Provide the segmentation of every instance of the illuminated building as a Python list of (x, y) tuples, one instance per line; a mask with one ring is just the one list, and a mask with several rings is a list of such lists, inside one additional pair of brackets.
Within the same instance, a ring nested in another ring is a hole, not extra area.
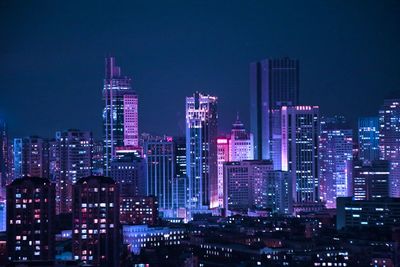
[(351, 187), (352, 181), (351, 176), (352, 172), (348, 169), (351, 164), (353, 149), (353, 131), (347, 124), (344, 118), (339, 116), (329, 118), (321, 118), (321, 128), (319, 146), (319, 157), (320, 199), (325, 202), (327, 208), (336, 208), (336, 197), (346, 197), (351, 195)]
[(338, 230), (348, 227), (385, 227), (398, 226), (398, 221), (400, 217), (400, 198), (384, 198), (372, 200), (354, 200), (350, 197), (337, 199), (337, 221), (336, 225)]
[(127, 245), (132, 253), (139, 255), (142, 248), (150, 248), (165, 247), (177, 245), (181, 244), (182, 240), (187, 239), (187, 232), (183, 229), (179, 228), (159, 227), (149, 227), (146, 225), (123, 225), (123, 243)]
[(104, 161), (103, 154), (103, 150), (104, 146), (103, 141), (95, 141), (93, 142), (92, 155), (92, 175), (98, 176), (102, 176), (104, 171), (104, 164), (103, 159)]
[(369, 163), (375, 160), (379, 160), (379, 117), (363, 117), (358, 119), (358, 133), (359, 155), (359, 159), (365, 162), (365, 163)]
[(134, 197), (120, 196), (120, 222), (124, 224), (146, 224), (151, 226), (157, 224), (158, 220), (158, 202), (156, 197), (152, 196), (136, 196)]
[(36, 177), (25, 177), (15, 179), (12, 183), (7, 186), (7, 238), (8, 260), (11, 262), (20, 262), (49, 261), (54, 259), (54, 233), (55, 201), (55, 189), (48, 179)]
[(174, 208), (177, 209), (184, 209), (187, 202), (187, 188), (186, 184), (187, 180), (186, 169), (186, 137), (173, 137), (174, 147), (174, 153), (175, 157), (174, 161), (175, 165), (175, 174), (173, 190)]
[(224, 194), (223, 190), (224, 180), (223, 176), (224, 172), (224, 163), (231, 161), (230, 158), (230, 142), (229, 138), (223, 137), (218, 137), (217, 140), (217, 165), (218, 187), (218, 197), (219, 207), (223, 207), (224, 205)]
[(353, 165), (353, 198), (356, 200), (372, 200), (380, 198), (385, 198), (389, 197), (389, 186), (390, 164), (388, 161), (381, 160), (377, 160), (369, 163), (363, 163), (363, 161), (355, 161)]
[(23, 138), (15, 138), (13, 147), (14, 153), (14, 178), (18, 178), (26, 176), (49, 178), (49, 173), (48, 142), (42, 138), (34, 136)]
[(391, 164), (390, 177), (390, 191), (391, 197), (400, 197), (400, 98), (396, 99), (386, 99), (384, 103), (379, 112), (380, 117), (379, 120), (380, 125), (379, 134), (380, 159), (385, 160), (389, 160)]
[(218, 191), (217, 168), (217, 123), (218, 119), (217, 110), (217, 97), (206, 95), (197, 92), (191, 97), (186, 97), (186, 166), (188, 182), (186, 183), (188, 188), (188, 195), (186, 208), (193, 212), (213, 208), (218, 207)]
[(103, 91), (104, 108), (103, 111), (104, 133), (104, 160), (105, 176), (109, 175), (111, 161), (116, 155), (116, 147), (139, 147), (138, 122), (138, 97), (132, 87), (130, 78), (121, 76), (120, 67), (115, 65), (115, 60), (113, 57), (105, 58), (105, 75)]
[(314, 203), (319, 201), (318, 188), (319, 184), (318, 169), (318, 141), (320, 129), (319, 116), (319, 108), (316, 106), (303, 106), (287, 107), (283, 106), (282, 111), (282, 170), (291, 172), (292, 178), (293, 198), (296, 204), (307, 203)]
[(287, 58), (279, 59), (266, 59), (256, 62), (250, 64), (250, 107), (251, 131), (254, 135), (254, 159), (272, 159), (273, 153), (277, 152), (279, 156), (279, 146), (277, 151), (271, 151), (274, 146), (272, 143), (274, 127), (276, 131), (274, 139), (280, 140), (279, 133), (280, 130), (279, 121), (274, 123), (272, 113), (275, 110), (279, 110), (283, 106), (294, 106), (299, 104), (299, 64), (298, 60)]
[(11, 179), (12, 175), (11, 171), (12, 167), (11, 157), (12, 155), (8, 141), (8, 134), (7, 127), (6, 123), (2, 120), (0, 118), (0, 180), (1, 192), (1, 196), (5, 195), (4, 191), (6, 186)]
[(170, 215), (174, 206), (173, 201), (173, 191), (175, 170), (174, 153), (174, 147), (173, 138), (164, 136), (163, 138), (155, 139), (151, 139), (144, 142), (144, 150), (147, 168), (147, 182), (146, 187), (147, 191), (146, 195), (157, 197), (160, 210), (165, 216), (170, 217)]
[(75, 130), (75, 128), (64, 132), (57, 132), (56, 135), (59, 157), (59, 174), (57, 174), (56, 189), (57, 194), (56, 195), (57, 213), (67, 213), (72, 211), (72, 185), (75, 184), (78, 179), (92, 175), (91, 174), (91, 162), (92, 160), (91, 155), (93, 143), (92, 134), (91, 132)]
[(267, 209), (273, 212), (290, 214), (292, 209), (291, 190), (290, 176), (288, 172), (274, 171), (272, 162), (268, 160), (250, 160), (238, 162), (228, 162), (224, 164), (224, 188), (225, 204), (224, 208), (230, 210), (246, 210), (253, 207), (264, 210)]
[(88, 265), (109, 267), (115, 267), (120, 266), (119, 258), (120, 256), (120, 249), (119, 200), (118, 187), (112, 178), (100, 176), (93, 176), (82, 178), (78, 180), (73, 189), (73, 227), (72, 250), (74, 259)]
[(253, 134), (247, 133), (242, 122), (239, 120), (239, 116), (237, 116), (237, 119), (233, 125), (231, 130), (230, 139), (230, 157), (229, 161), (233, 161), (254, 160), (254, 153)]
[(146, 193), (146, 166), (145, 159), (139, 157), (132, 153), (119, 158), (114, 158), (111, 162), (111, 177), (116, 181), (119, 188), (119, 192), (121, 197), (133, 197), (147, 194)]

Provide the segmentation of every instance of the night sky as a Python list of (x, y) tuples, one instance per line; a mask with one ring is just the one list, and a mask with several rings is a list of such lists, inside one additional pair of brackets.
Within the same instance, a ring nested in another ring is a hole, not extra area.
[(185, 97), (197, 90), (217, 95), (219, 100), (220, 131), (228, 131), (238, 112), (249, 129), (249, 63), (261, 59), (287, 56), (300, 59), (300, 97), (303, 104), (320, 105), (323, 114), (344, 114), (354, 123), (358, 116), (375, 115), (385, 96), (392, 91), (400, 89), (400, 1), (222, 1), (128, 1), (124, 2), (110, 1), (0, 1), (0, 116), (7, 120), (11, 137), (33, 135), (52, 137), (55, 131), (76, 128), (93, 131), (98, 139), (102, 134), (102, 86), (104, 74), (104, 56), (114, 55), (124, 75), (133, 77), (133, 84), (139, 96), (139, 122), (140, 132), (175, 135), (184, 133)]

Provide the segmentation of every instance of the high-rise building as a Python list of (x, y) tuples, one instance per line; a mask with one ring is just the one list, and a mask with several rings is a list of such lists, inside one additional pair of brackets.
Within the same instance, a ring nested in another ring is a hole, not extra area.
[(223, 207), (224, 205), (224, 196), (223, 187), (224, 181), (223, 177), (224, 171), (224, 164), (227, 162), (231, 161), (231, 157), (230, 140), (228, 137), (218, 137), (217, 140), (217, 168), (218, 190), (218, 197), (219, 207)]
[[(279, 139), (279, 131), (280, 127), (276, 127), (276, 122), (273, 121), (273, 110), (279, 110), (283, 106), (293, 106), (299, 104), (299, 64), (298, 60), (287, 58), (279, 59), (266, 59), (256, 62), (250, 64), (250, 99), (251, 131), (254, 135), (254, 159), (271, 159), (273, 154), (272, 147), (273, 131), (272, 127), (275, 127), (278, 131), (274, 133), (275, 137)], [(278, 120), (279, 125), (279, 116), (277, 116)]]
[(351, 195), (351, 189), (352, 181), (351, 176), (352, 172), (348, 170), (353, 157), (353, 132), (350, 126), (346, 122), (345, 118), (340, 116), (329, 118), (322, 118), (319, 143), (319, 157), (320, 199), (325, 202), (327, 208), (336, 208), (336, 197), (346, 197)]
[(254, 160), (254, 153), (253, 134), (247, 132), (245, 128), (244, 129), (244, 124), (240, 120), (238, 115), (236, 120), (232, 127), (229, 141), (230, 143), (230, 156), (229, 161), (233, 161)]
[(18, 178), (26, 176), (34, 177), (38, 177), (49, 178), (49, 157), (48, 153), (49, 151), (48, 142), (42, 138), (35, 136), (23, 138), (15, 138), (13, 147), (14, 153), (14, 178)]
[(106, 267), (115, 267), (120, 266), (120, 246), (119, 205), (119, 198), (118, 187), (112, 178), (100, 176), (90, 176), (78, 180), (73, 189), (73, 220), (72, 249), (74, 260), (93, 266)]
[(56, 197), (57, 213), (67, 213), (72, 211), (72, 185), (75, 184), (78, 179), (85, 177), (90, 176), (92, 167), (91, 163), (92, 159), (91, 155), (93, 143), (92, 133), (87, 131), (81, 131), (72, 129), (64, 132), (57, 132), (56, 135), (57, 144), (58, 148), (57, 149), (59, 154), (58, 159), (60, 160), (59, 165), (59, 174), (57, 174), (56, 189), (57, 193)]
[(180, 209), (184, 210), (187, 202), (187, 188), (186, 184), (187, 180), (186, 169), (186, 137), (173, 137), (174, 147), (174, 153), (175, 157), (174, 161), (175, 165), (174, 184), (173, 189), (174, 209)]
[(8, 134), (6, 122), (0, 119), (0, 178), (1, 196), (4, 196), (4, 191), (5, 187), (8, 183), (11, 178), (11, 166), (10, 157), (12, 153), (10, 153), (10, 147), (8, 141)]
[(104, 107), (103, 113), (104, 133), (104, 160), (105, 176), (109, 175), (111, 161), (116, 155), (116, 149), (119, 147), (139, 147), (138, 120), (138, 97), (136, 93), (132, 88), (131, 79), (121, 75), (120, 67), (116, 66), (114, 57), (105, 58), (105, 75), (103, 91)]
[(104, 148), (103, 141), (95, 141), (93, 142), (92, 155), (92, 175), (97, 176), (103, 176), (104, 168), (104, 159), (103, 150)]
[(282, 170), (291, 172), (292, 178), (293, 198), (295, 202), (300, 205), (303, 203), (314, 203), (320, 200), (318, 192), (319, 182), (318, 172), (319, 168), (318, 159), (318, 142), (320, 130), (319, 109), (317, 106), (298, 106), (288, 107), (284, 106), (281, 111), (282, 115)]
[(353, 167), (353, 187), (353, 198), (356, 200), (374, 200), (380, 198), (385, 198), (389, 197), (389, 186), (390, 164), (388, 161), (382, 160), (378, 160), (367, 163), (362, 162), (364, 161), (359, 160), (354, 162)]
[(358, 119), (358, 133), (359, 155), (359, 159), (365, 163), (369, 163), (375, 160), (379, 160), (379, 117), (363, 117)]
[(18, 262), (22, 264), (25, 262), (44, 261), (49, 261), (54, 260), (54, 246), (55, 242), (54, 237), (55, 200), (55, 189), (48, 179), (36, 177), (24, 177), (15, 179), (12, 183), (7, 186), (7, 238), (8, 260), (11, 262)]
[(175, 171), (175, 159), (173, 138), (165, 136), (162, 138), (156, 138), (150, 139), (144, 142), (144, 150), (147, 167), (147, 182), (146, 187), (148, 196), (154, 196), (158, 198), (158, 204), (161, 211), (165, 217), (172, 212), (174, 206), (173, 191)]
[(119, 188), (119, 192), (121, 197), (127, 197), (144, 196), (146, 193), (146, 184), (147, 170), (146, 166), (145, 159), (137, 156), (132, 153), (119, 158), (114, 158), (111, 162), (111, 171), (110, 169), (111, 176), (116, 182)]
[(269, 160), (247, 160), (239, 162), (228, 162), (224, 164), (224, 189), (225, 203), (224, 208), (228, 210), (246, 210), (250, 208), (254, 208), (284, 214), (288, 214), (292, 212), (292, 208), (291, 177), (289, 172), (285, 172), (273, 170), (273, 163)]
[(400, 97), (395, 99), (386, 99), (384, 103), (379, 112), (380, 118), (379, 116), (380, 127), (379, 132), (379, 137), (380, 157), (382, 160), (386, 160), (390, 161), (391, 166), (390, 175), (390, 192), (392, 197), (400, 197)]
[(186, 97), (186, 165), (188, 182), (186, 183), (188, 187), (188, 202), (186, 206), (190, 211), (201, 210), (218, 207), (218, 191), (217, 168), (217, 123), (218, 119), (217, 108), (217, 97), (203, 94), (197, 92), (191, 97)]

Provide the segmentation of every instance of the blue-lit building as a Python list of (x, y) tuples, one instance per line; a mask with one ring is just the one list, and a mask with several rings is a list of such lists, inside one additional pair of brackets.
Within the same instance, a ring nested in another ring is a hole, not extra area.
[(211, 208), (215, 208), (219, 206), (218, 199), (217, 158), (217, 123), (218, 119), (217, 108), (217, 97), (203, 94), (197, 92), (191, 97), (186, 97), (186, 166), (188, 195), (186, 207), (190, 212), (194, 213)]
[(385, 160), (389, 160), (391, 165), (390, 176), (390, 191), (391, 197), (400, 197), (400, 98), (396, 98), (392, 99), (386, 99), (384, 103), (379, 112), (379, 121), (380, 125), (379, 132), (380, 159)]
[(339, 230), (348, 227), (387, 227), (398, 226), (400, 222), (400, 198), (384, 198), (372, 200), (355, 200), (350, 197), (345, 198), (337, 198), (337, 229)]
[(379, 160), (379, 117), (363, 117), (358, 119), (358, 133), (359, 155), (359, 159), (365, 163), (369, 163), (375, 160)]
[[(279, 111), (282, 106), (294, 106), (299, 104), (299, 61), (295, 59), (285, 58), (277, 59), (266, 59), (256, 62), (250, 64), (250, 106), (251, 132), (254, 136), (254, 159), (268, 159), (279, 158), (280, 154), (279, 141), (280, 143), (280, 132)], [(278, 143), (273, 145), (273, 140)], [(275, 116), (272, 115), (275, 110)], [(277, 117), (278, 121), (274, 121)]]
[(351, 195), (351, 187), (352, 183), (351, 174), (351, 163), (353, 156), (353, 131), (344, 118), (340, 116), (329, 118), (321, 118), (321, 128), (319, 142), (319, 167), (320, 189), (320, 199), (325, 202), (327, 208), (336, 208), (336, 197), (346, 197)]

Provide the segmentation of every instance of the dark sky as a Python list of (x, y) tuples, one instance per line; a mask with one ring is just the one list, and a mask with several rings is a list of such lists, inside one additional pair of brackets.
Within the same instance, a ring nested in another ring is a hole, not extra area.
[(98, 138), (102, 134), (102, 87), (104, 56), (114, 54), (124, 74), (132, 77), (140, 102), (140, 132), (178, 134), (183, 132), (185, 97), (198, 90), (219, 96), (220, 130), (229, 130), (238, 110), (247, 127), (249, 121), (248, 64), (261, 58), (289, 56), (300, 60), (301, 74), (301, 101), (305, 104), (320, 105), (324, 114), (343, 114), (354, 122), (357, 116), (375, 115), (387, 92), (400, 89), (400, 1), (320, 1), (125, 1), (11, 1), (0, 0), (0, 116), (8, 120), (11, 136), (41, 135), (49, 138), (57, 130), (76, 128), (93, 131)]

